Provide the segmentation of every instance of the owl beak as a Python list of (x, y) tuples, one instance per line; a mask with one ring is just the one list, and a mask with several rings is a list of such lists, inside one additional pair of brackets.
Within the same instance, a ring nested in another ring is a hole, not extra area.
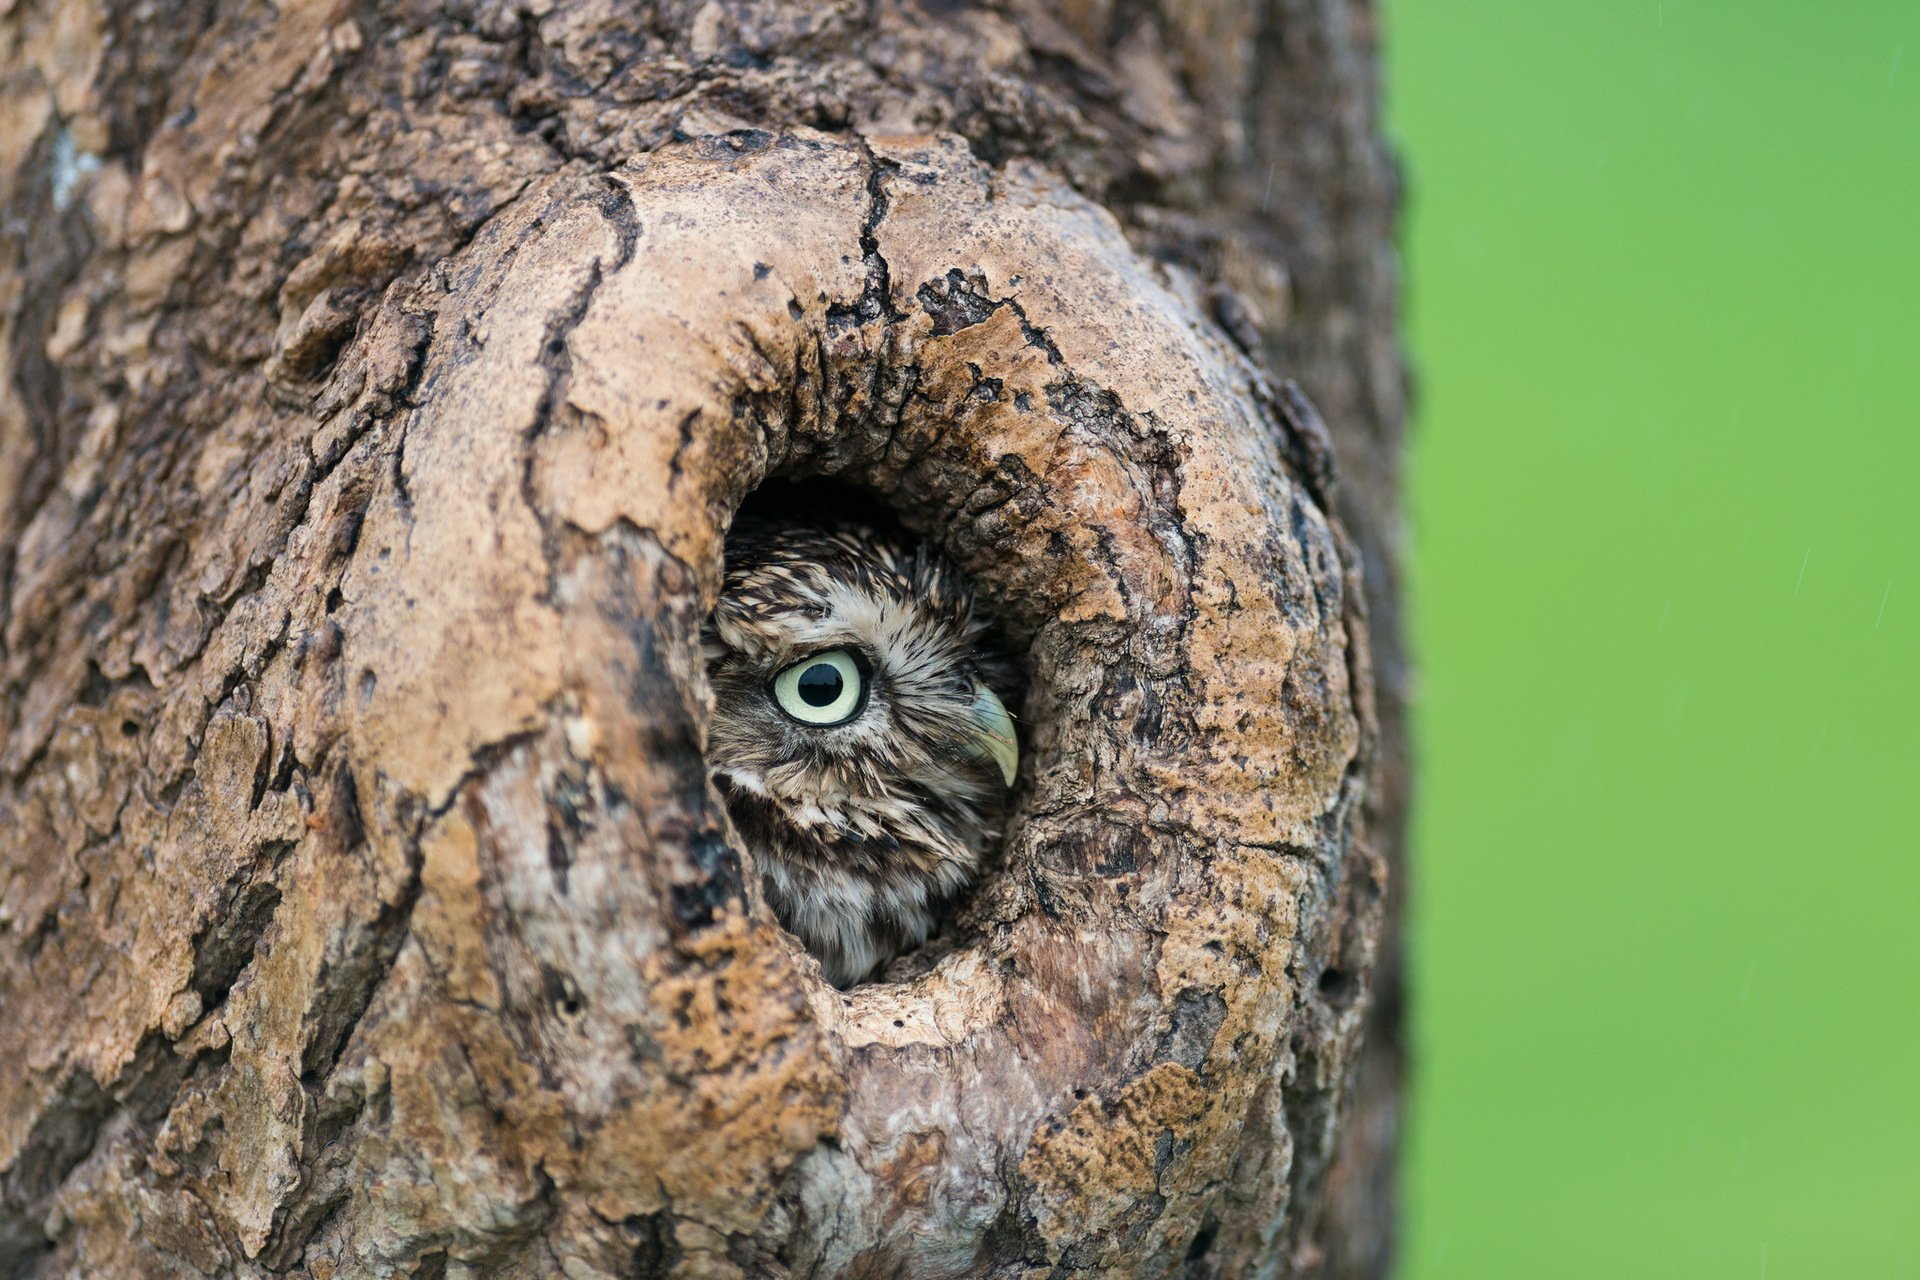
[(972, 728), (967, 741), (969, 753), (982, 760), (990, 759), (997, 764), (1007, 786), (1013, 787), (1017, 774), (1019, 749), (1012, 717), (996, 694), (984, 684), (975, 683), (976, 694), (970, 708)]

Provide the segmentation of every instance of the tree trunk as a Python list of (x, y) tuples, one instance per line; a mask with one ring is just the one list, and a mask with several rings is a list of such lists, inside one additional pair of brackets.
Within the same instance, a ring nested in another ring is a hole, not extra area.
[[(1402, 384), (1392, 335), (1391, 168), (1374, 133), (1372, 10), (1359, 0), (864, 4), (763, 0), (421, 0), (417, 3), (0, 0), (0, 1245), (0, 1276), (1381, 1276), (1387, 1267), (1400, 1062), (1391, 898), (1404, 789), (1393, 565)], [(763, 481), (811, 475), (869, 490), (961, 563), (1023, 656), (1027, 764), (1004, 851), (941, 940), (842, 993), (773, 919), (701, 763), (708, 699), (699, 646), (732, 515)]]

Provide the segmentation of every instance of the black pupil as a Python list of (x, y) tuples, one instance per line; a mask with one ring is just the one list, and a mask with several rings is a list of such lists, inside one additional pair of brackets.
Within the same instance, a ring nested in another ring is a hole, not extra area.
[(797, 683), (798, 692), (802, 700), (811, 707), (822, 708), (832, 705), (843, 694), (844, 680), (838, 669), (826, 663), (816, 663), (802, 672)]

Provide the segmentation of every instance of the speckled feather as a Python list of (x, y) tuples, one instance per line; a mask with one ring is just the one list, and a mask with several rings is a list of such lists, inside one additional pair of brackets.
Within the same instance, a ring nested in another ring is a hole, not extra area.
[[(705, 634), (705, 651), (716, 704), (708, 748), (709, 768), (763, 877), (769, 901), (782, 921), (820, 960), (827, 978), (840, 986), (860, 981), (891, 957), (926, 940), (999, 836), (1005, 792), (993, 762), (970, 750), (967, 729), (976, 680), (1006, 695), (1009, 669), (988, 643), (988, 631), (959, 572), (934, 550), (853, 524), (804, 527), (744, 522), (730, 538), (724, 590)], [(857, 652), (868, 666), (866, 706), (846, 724), (823, 728), (799, 723), (779, 710), (772, 693), (773, 677), (796, 662), (839, 647)]]

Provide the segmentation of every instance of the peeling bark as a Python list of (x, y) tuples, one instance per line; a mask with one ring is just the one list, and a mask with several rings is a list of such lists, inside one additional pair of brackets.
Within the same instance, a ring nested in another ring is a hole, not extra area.
[[(12, 0), (0, 17), (0, 1063), (0, 1276), (1377, 1276), (1386, 1268), (1399, 1066), (1388, 887), (1404, 795), (1392, 582), (1400, 376), (1391, 336), (1390, 171), (1372, 134), (1371, 11), (1355, 3), (872, 7), (847, 3), (200, 3), (169, 9)], [(813, 476), (870, 491), (962, 565), (1023, 658), (1030, 767), (1002, 854), (945, 936), (842, 994), (773, 920), (701, 762), (708, 700), (698, 647), (733, 514), (762, 483)]]

